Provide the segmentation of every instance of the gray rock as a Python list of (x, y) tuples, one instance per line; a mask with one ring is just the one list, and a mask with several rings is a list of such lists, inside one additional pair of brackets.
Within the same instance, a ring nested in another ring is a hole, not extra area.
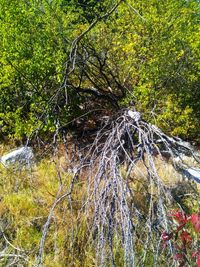
[(129, 109), (127, 113), (128, 115), (128, 116), (132, 118), (135, 122), (139, 122), (137, 121), (141, 120), (141, 114), (138, 112), (130, 110)]
[(3, 167), (7, 167), (15, 165), (18, 167), (28, 166), (30, 167), (33, 165), (34, 161), (34, 156), (33, 151), (31, 147), (23, 146), (25, 147), (18, 148), (9, 153), (5, 155), (0, 158), (1, 163), (5, 166)]
[(200, 169), (196, 168), (195, 168), (189, 167), (191, 168), (188, 168), (184, 170), (183, 169), (183, 173), (187, 178), (192, 179), (199, 183), (200, 183)]

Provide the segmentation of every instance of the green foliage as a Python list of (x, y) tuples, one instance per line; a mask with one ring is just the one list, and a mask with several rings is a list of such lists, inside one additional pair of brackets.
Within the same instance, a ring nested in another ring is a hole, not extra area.
[[(55, 1), (51, 2), (43, 1), (38, 2), (34, 1), (27, 2), (22, 0), (18, 1), (5, 1), (0, 1), (1, 37), (1, 53), (0, 51), (1, 64), (0, 77), (1, 75), (0, 90), (1, 99), (0, 104), (0, 111), (1, 129), (3, 133), (15, 134), (15, 137), (27, 136), (43, 122), (45, 131), (51, 131), (55, 120), (60, 112), (59, 107), (56, 106), (55, 95), (61, 83), (62, 78), (63, 66), (69, 49), (71, 32), (72, 34), (71, 24), (76, 17), (68, 10), (67, 15), (61, 8), (61, 1)], [(68, 118), (67, 108), (64, 108), (61, 113), (66, 113), (64, 117)]]
[[(199, 80), (198, 72), (199, 68), (199, 26), (198, 19), (199, 5), (198, 1), (172, 0), (161, 1), (151, 0), (147, 2), (130, 0), (122, 1), (118, 7), (109, 17), (99, 20), (95, 26), (83, 36), (76, 45), (75, 61), (67, 80), (68, 87), (62, 87), (63, 79), (66, 74), (66, 64), (69, 60), (73, 40), (86, 30), (90, 23), (110, 10), (113, 5), (113, 1), (82, 1), (76, 0), (66, 1), (62, 0), (56, 1), (10, 1), (0, 0), (0, 20), (1, 24), (0, 41), (1, 48), (0, 55), (1, 66), (0, 71), (0, 125), (2, 134), (21, 138), (26, 137), (38, 129), (44, 132), (55, 132), (55, 124), (59, 121), (61, 126), (80, 114), (91, 109), (91, 105), (98, 107), (98, 99), (83, 97), (81, 89), (94, 87), (102, 93), (117, 101), (122, 107), (129, 105), (130, 100), (134, 100), (137, 109), (144, 113), (145, 117), (175, 135), (180, 135), (186, 138), (198, 137), (200, 117), (199, 106), (200, 92), (198, 88)], [(80, 104), (85, 104), (86, 110), (80, 110)], [(81, 91), (76, 91), (77, 87)]]
[[(197, 135), (200, 118), (197, 106), (199, 106), (199, 90), (196, 88), (199, 81), (198, 71), (199, 67), (199, 56), (198, 43), (199, 27), (197, 16), (199, 5), (196, 1), (156, 1), (152, 0), (147, 3), (140, 1), (136, 3), (129, 1), (118, 8), (118, 13), (106, 23), (102, 23), (96, 31), (96, 36), (99, 32), (98, 40), (94, 40), (100, 45), (99, 50), (103, 48), (107, 50), (108, 64), (109, 68), (114, 72), (122, 85), (129, 90), (128, 94), (122, 101), (122, 105), (127, 105), (130, 100), (134, 100), (136, 104), (137, 109), (143, 112), (144, 116), (160, 126), (164, 125), (159, 122), (164, 121), (165, 126), (164, 128), (173, 134), (180, 135), (187, 137), (194, 137), (194, 131)], [(158, 117), (155, 121), (154, 113)]]

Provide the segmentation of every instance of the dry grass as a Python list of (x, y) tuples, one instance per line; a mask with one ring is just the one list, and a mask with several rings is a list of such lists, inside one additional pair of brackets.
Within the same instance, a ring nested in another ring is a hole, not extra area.
[[(0, 166), (0, 192), (1, 198), (0, 205), (1, 227), (4, 234), (1, 239), (0, 261), (3, 267), (12, 263), (21, 266), (37, 266), (37, 258), (45, 223), (56, 198), (63, 195), (70, 188), (73, 175), (71, 167), (71, 162), (63, 147), (50, 159), (42, 159), (32, 171), (27, 170), (15, 171)], [(126, 208), (131, 210), (130, 217), (134, 226), (134, 253), (136, 266), (153, 266), (154, 262), (159, 262), (160, 266), (165, 266), (166, 258), (170, 256), (170, 251), (162, 256), (157, 244), (160, 244), (160, 231), (164, 230), (164, 226), (171, 227), (162, 212), (178, 207), (187, 208), (191, 211), (198, 211), (198, 201), (194, 192), (187, 186), (187, 182), (182, 181), (182, 177), (173, 167), (170, 161), (166, 161), (157, 156), (154, 161), (158, 176), (163, 187), (166, 187), (163, 191), (148, 178), (148, 171), (142, 160), (138, 160), (131, 172), (127, 181), (132, 192), (125, 200), (127, 204)], [(96, 256), (95, 241), (100, 237), (99, 233), (103, 230), (101, 220), (94, 216), (95, 208), (91, 203), (93, 193), (91, 189), (92, 175), (97, 178), (98, 168), (89, 169), (83, 168), (78, 178), (74, 181), (72, 193), (64, 198), (55, 206), (44, 243), (43, 254), (43, 266), (88, 266), (99, 266)], [(120, 233), (120, 222), (123, 218), (118, 209), (113, 222), (117, 222), (113, 232), (113, 238), (108, 240), (112, 241), (112, 256), (115, 261), (116, 266), (125, 266), (124, 257), (123, 239)], [(104, 266), (108, 266), (110, 259), (110, 246), (108, 242), (98, 256), (104, 256)], [(127, 164), (119, 168), (120, 175), (123, 179), (119, 185), (123, 187), (123, 183), (127, 178)], [(105, 189), (110, 178), (101, 181), (98, 188), (99, 192)], [(180, 204), (173, 199), (173, 195), (183, 195)], [(0, 146), (0, 154), (9, 151), (9, 147)], [(162, 192), (168, 194), (167, 198), (159, 198)], [(96, 199), (97, 208), (100, 199)], [(186, 163), (193, 163), (188, 158)], [(112, 200), (112, 194), (107, 198)], [(105, 228), (108, 221), (104, 221)], [(118, 192), (123, 195), (123, 190)], [(160, 210), (165, 206), (165, 211)], [(110, 211), (104, 214), (110, 215)], [(99, 227), (95, 229), (95, 225)]]

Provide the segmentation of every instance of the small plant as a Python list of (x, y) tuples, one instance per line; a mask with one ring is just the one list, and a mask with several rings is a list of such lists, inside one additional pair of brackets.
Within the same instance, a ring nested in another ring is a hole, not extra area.
[(171, 244), (172, 247), (175, 252), (174, 256), (174, 260), (179, 261), (179, 267), (185, 266), (186, 263), (191, 264), (196, 261), (198, 267), (200, 267), (200, 251), (198, 245), (198, 235), (200, 231), (200, 215), (194, 213), (189, 215), (181, 211), (172, 211), (169, 215), (172, 219), (175, 225), (175, 227), (173, 231), (169, 233), (165, 232), (162, 233), (163, 246), (165, 248)]

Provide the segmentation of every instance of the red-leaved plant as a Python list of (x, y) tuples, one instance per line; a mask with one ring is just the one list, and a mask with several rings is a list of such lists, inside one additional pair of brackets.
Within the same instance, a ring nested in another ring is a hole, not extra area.
[[(173, 258), (179, 262), (179, 267), (183, 267), (187, 263), (194, 261), (196, 262), (198, 267), (200, 267), (200, 251), (197, 247), (196, 249), (194, 243), (195, 243), (194, 236), (199, 234), (200, 228), (200, 215), (196, 214), (188, 215), (185, 213), (181, 211), (174, 211), (169, 214), (169, 215), (175, 222), (176, 224), (175, 229), (171, 232), (170, 233), (164, 232), (162, 234), (162, 238), (164, 247), (166, 247), (169, 243), (170, 240), (171, 244), (176, 252)], [(191, 232), (193, 232), (193, 236), (192, 237)], [(194, 249), (195, 247), (195, 251), (191, 251)], [(187, 230), (190, 229), (190, 232)]]

